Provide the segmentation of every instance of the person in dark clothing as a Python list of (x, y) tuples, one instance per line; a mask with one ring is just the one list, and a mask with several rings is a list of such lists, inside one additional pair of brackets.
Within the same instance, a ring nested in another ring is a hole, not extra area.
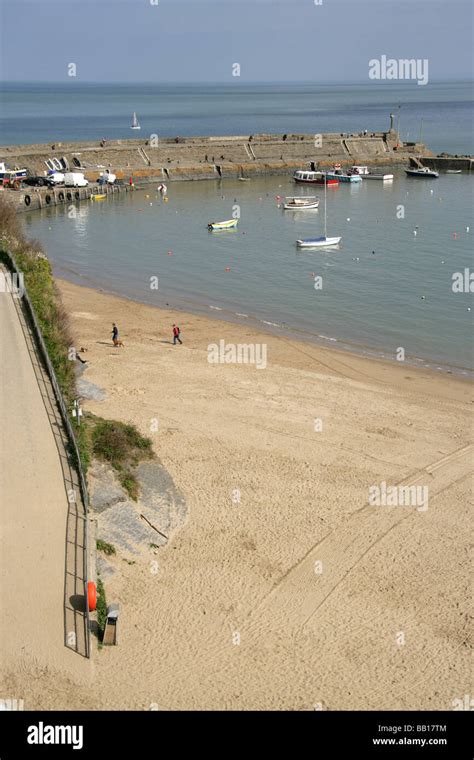
[(180, 328), (175, 324), (173, 324), (173, 345), (176, 345), (176, 341), (182, 344), (182, 342), (180, 338)]

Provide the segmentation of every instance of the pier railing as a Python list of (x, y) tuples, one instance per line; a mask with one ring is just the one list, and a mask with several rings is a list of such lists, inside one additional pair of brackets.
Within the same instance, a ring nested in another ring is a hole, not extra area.
[[(89, 556), (88, 539), (88, 518), (89, 502), (86, 481), (82, 466), (76, 438), (68, 413), (65, 401), (40, 328), (38, 323), (33, 305), (25, 288), (21, 295), (22, 300), (29, 317), (33, 334), (42, 356), (51, 385), (53, 389), (70, 446), (75, 458), (74, 467), (78, 477), (79, 485), (84, 511), (84, 555), (83, 560), (84, 576), (84, 605), (86, 622), (85, 645), (85, 656), (90, 659), (90, 626), (88, 596), (87, 584), (88, 580), (88, 560)], [(2, 247), (2, 252), (6, 258), (10, 268), (14, 274), (20, 275), (21, 271), (18, 267), (15, 257), (12, 253)]]

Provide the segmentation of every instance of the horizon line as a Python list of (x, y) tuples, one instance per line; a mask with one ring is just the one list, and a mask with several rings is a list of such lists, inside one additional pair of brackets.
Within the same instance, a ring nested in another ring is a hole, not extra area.
[[(128, 81), (110, 80), (98, 80), (82, 79), (76, 82), (72, 77), (59, 80), (25, 80), (21, 79), (0, 80), (0, 85), (23, 84), (74, 84), (121, 85), (217, 85), (230, 84), (239, 86), (252, 85), (275, 85), (288, 84), (311, 85), (358, 85), (365, 84), (369, 86), (385, 85), (389, 86), (404, 85), (417, 85), (417, 81), (407, 80), (369, 80), (365, 79), (353, 80), (326, 80), (322, 81), (308, 80), (266, 80), (234, 81), (238, 78), (223, 80), (146, 80), (132, 80)], [(432, 84), (455, 83), (474, 83), (474, 77), (460, 77), (430, 80), (427, 85)]]

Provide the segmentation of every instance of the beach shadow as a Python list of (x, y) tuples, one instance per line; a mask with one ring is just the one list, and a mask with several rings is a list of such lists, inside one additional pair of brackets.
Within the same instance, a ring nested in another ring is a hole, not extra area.
[(97, 341), (96, 343), (100, 345), (105, 345), (110, 347), (113, 346), (113, 343), (111, 343), (103, 341)]
[(69, 601), (72, 608), (76, 611), (80, 612), (85, 613), (86, 609), (85, 596), (83, 595), (74, 594), (69, 597)]
[(100, 632), (97, 621), (91, 619), (90, 624), (90, 632), (94, 635), (100, 640), (101, 639)]
[(174, 345), (172, 344), (174, 343), (170, 340), (160, 340), (156, 342), (158, 342), (164, 344)]

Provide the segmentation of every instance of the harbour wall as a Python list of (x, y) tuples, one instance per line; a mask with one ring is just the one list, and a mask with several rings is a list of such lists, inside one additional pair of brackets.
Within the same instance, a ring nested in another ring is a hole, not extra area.
[(35, 145), (0, 146), (0, 159), (12, 166), (27, 168), (30, 174), (43, 175), (51, 160), (64, 158), (71, 170), (83, 171), (90, 181), (95, 181), (102, 170), (107, 168), (119, 177), (138, 176), (149, 176), (172, 179), (189, 178), (214, 178), (225, 174), (230, 176), (248, 173), (270, 173), (308, 166), (309, 162), (352, 163), (356, 161), (368, 163), (400, 163), (408, 160), (408, 156), (420, 154), (432, 155), (424, 146), (413, 143), (398, 144), (396, 131), (356, 135), (331, 133), (316, 135), (301, 134), (171, 138), (159, 138), (155, 134), (144, 140), (137, 139), (93, 142), (69, 142)]
[[(105, 192), (95, 184), (101, 172), (107, 169), (116, 175), (124, 184), (106, 188), (105, 193), (129, 191), (129, 177), (133, 177), (136, 187), (157, 181), (167, 182), (241, 177), (246, 178), (268, 174), (292, 174), (296, 168), (324, 168), (337, 162), (346, 167), (356, 163), (388, 168), (419, 161), (426, 163), (439, 160), (421, 143), (399, 143), (396, 131), (362, 134), (330, 133), (318, 135), (298, 134), (159, 138), (154, 134), (145, 139), (81, 142), (61, 142), (48, 144), (0, 146), (0, 160), (4, 161), (12, 168), (26, 168), (31, 175), (41, 176), (50, 168), (53, 158), (58, 168), (63, 160), (70, 170), (82, 171), (91, 184), (86, 188), (26, 188), (6, 191), (20, 211), (88, 199), (94, 194)], [(470, 164), (470, 159), (455, 159)]]

